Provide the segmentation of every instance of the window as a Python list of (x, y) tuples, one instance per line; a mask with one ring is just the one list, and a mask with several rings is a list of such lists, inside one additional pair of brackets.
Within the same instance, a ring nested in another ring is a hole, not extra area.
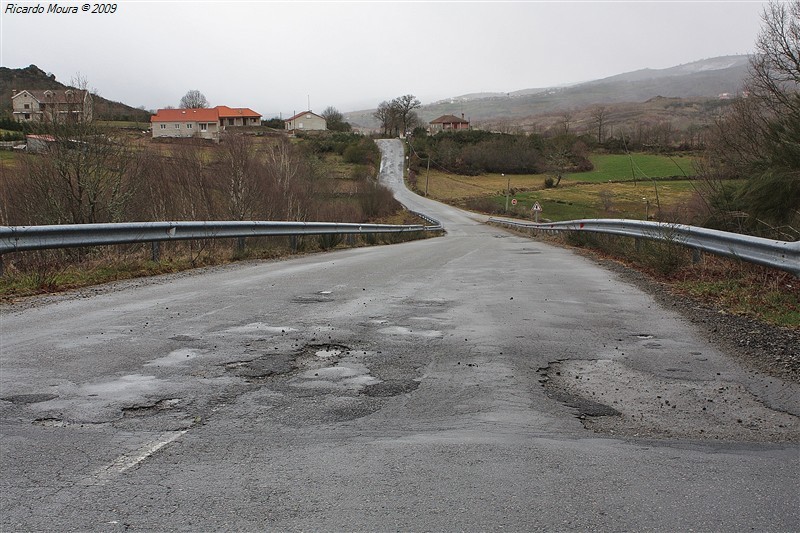
[(193, 128), (193, 124), (191, 123), (187, 123), (186, 126), (187, 129), (191, 129)]
[(29, 103), (25, 103), (24, 105), (24, 109), (30, 109), (30, 105)]
[(200, 123), (200, 131), (207, 131), (207, 124), (205, 123)]
[(30, 120), (31, 117), (30, 113), (26, 113), (25, 112), (24, 117), (26, 120)]
[(166, 124), (161, 124), (160, 127), (162, 129), (166, 129)]
[(229, 126), (233, 126), (234, 124), (234, 120), (233, 118), (229, 118), (228, 120), (228, 124)]
[(180, 129), (180, 124), (178, 123), (175, 124), (175, 129)]

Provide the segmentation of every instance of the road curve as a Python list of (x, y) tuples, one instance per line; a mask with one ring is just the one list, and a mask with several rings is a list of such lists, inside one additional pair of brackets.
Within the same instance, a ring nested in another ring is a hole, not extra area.
[(799, 473), (797, 386), (742, 368), (675, 314), (612, 273), (567, 250), (519, 237), (481, 223), (484, 218), (414, 196), (402, 184), (402, 144), (383, 140), (382, 178), (404, 204), (444, 222), (447, 236), (397, 245), (345, 250), (278, 261), (255, 262), (130, 282), (0, 309), (0, 531), (181, 531), (612, 530), (797, 531), (800, 527), (796, 493)]

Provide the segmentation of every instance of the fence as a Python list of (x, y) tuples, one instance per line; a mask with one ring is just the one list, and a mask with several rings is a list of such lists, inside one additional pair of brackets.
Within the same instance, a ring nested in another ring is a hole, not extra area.
[(590, 219), (550, 223), (535, 223), (511, 219), (491, 217), (488, 222), (505, 226), (535, 231), (556, 232), (569, 231), (603, 233), (638, 238), (673, 242), (697, 250), (788, 271), (800, 278), (800, 241), (793, 242), (781, 241), (679, 224), (620, 219)]

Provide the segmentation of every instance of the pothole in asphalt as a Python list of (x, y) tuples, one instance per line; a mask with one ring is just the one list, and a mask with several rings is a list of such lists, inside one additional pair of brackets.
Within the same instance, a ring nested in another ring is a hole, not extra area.
[(161, 411), (173, 409), (179, 405), (181, 401), (180, 399), (162, 399), (152, 404), (146, 405), (139, 405), (122, 408), (123, 416), (128, 417), (148, 416), (157, 413)]
[(39, 394), (22, 394), (0, 397), (0, 400), (10, 402), (14, 404), (31, 404), (49, 401), (58, 397), (58, 395), (52, 394), (41, 393)]
[(239, 377), (250, 380), (255, 380), (268, 378), (272, 376), (288, 373), (295, 369), (295, 354), (270, 354), (244, 361), (240, 361), (230, 362), (223, 365), (226, 370)]
[(800, 442), (800, 417), (784, 412), (771, 409), (740, 383), (718, 380), (699, 381), (691, 379), (691, 369), (667, 369), (672, 373), (686, 375), (686, 379), (676, 375), (664, 377), (630, 368), (620, 361), (602, 359), (556, 361), (539, 370), (542, 377), (540, 381), (550, 397), (577, 409), (577, 415), (587, 429), (617, 436), (649, 438), (676, 438), (698, 440)]
[(316, 344), (307, 346), (307, 351), (314, 353), (315, 357), (326, 359), (335, 358), (350, 352), (350, 348), (346, 346), (338, 344)]

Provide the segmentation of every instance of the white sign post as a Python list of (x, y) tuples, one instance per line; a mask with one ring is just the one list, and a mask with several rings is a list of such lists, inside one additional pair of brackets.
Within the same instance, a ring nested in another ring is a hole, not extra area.
[(534, 222), (537, 223), (539, 222), (539, 215), (542, 211), (542, 209), (541, 205), (537, 202), (535, 202), (532, 208), (532, 212), (534, 217)]

